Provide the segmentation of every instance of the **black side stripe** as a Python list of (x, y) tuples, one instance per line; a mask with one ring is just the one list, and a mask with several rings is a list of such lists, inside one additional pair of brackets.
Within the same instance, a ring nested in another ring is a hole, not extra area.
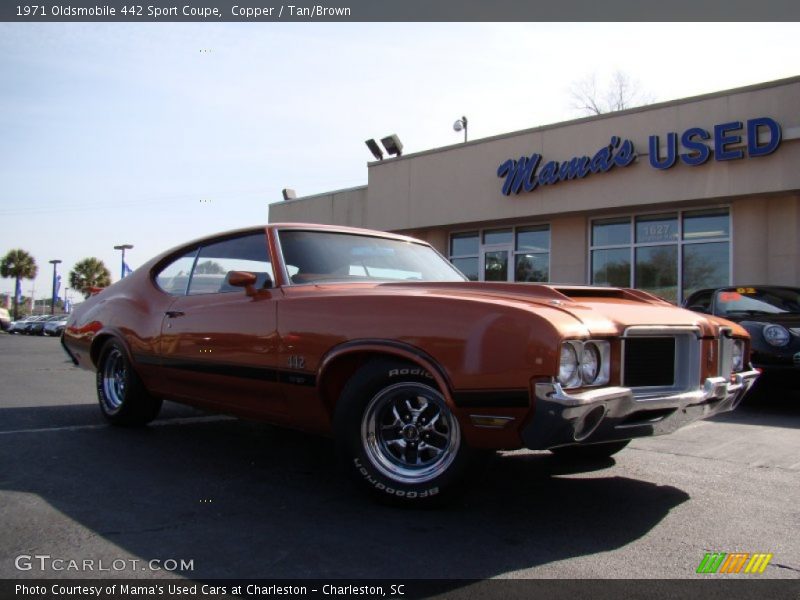
[(270, 382), (276, 382), (304, 386), (316, 386), (316, 378), (314, 374), (263, 367), (258, 367), (199, 361), (193, 361), (188, 359), (168, 358), (160, 358), (152, 355), (138, 354), (133, 357), (139, 364), (152, 365), (168, 368), (239, 378), (253, 379)]
[(468, 391), (454, 392), (453, 397), (454, 401), (457, 406), (465, 408), (481, 407), (516, 408), (530, 406), (529, 392), (523, 388), (522, 390), (488, 390)]

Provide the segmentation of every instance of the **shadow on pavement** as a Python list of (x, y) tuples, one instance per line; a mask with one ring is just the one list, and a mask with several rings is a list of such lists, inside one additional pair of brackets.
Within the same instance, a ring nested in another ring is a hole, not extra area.
[(757, 382), (756, 387), (747, 394), (740, 405), (735, 411), (716, 416), (711, 420), (726, 422), (790, 428), (800, 428), (800, 390), (794, 390), (773, 386), (760, 386)]
[[(36, 495), (80, 526), (144, 560), (166, 558), (194, 559), (194, 572), (182, 574), (192, 578), (488, 578), (547, 563), (615, 549), (642, 537), (689, 497), (680, 489), (613, 475), (603, 470), (615, 461), (601, 462), (590, 476), (571, 476), (571, 468), (547, 454), (510, 453), (491, 459), (465, 495), (446, 508), (434, 510), (406, 510), (383, 507), (360, 493), (337, 469), (330, 440), (252, 423), (233, 420), (127, 429), (108, 427), (0, 435), (0, 453), (14, 459), (0, 480), (1, 489)], [(52, 418), (47, 409), (0, 409), (0, 422), (6, 422), (8, 410), (32, 412), (28, 416), (16, 415), (17, 422), (46, 424)], [(85, 419), (89, 406), (59, 407), (67, 421)], [(24, 551), (31, 548), (7, 548), (3, 554)], [(47, 551), (47, 543), (40, 540), (38, 550)], [(122, 577), (138, 577), (143, 574), (118, 573)], [(78, 557), (87, 553), (74, 544)], [(32, 502), (19, 495), (17, 502)]]

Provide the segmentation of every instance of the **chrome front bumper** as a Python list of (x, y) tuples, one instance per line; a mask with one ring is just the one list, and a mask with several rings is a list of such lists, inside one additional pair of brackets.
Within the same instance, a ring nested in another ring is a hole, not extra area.
[(535, 412), (532, 421), (522, 432), (523, 443), (530, 449), (546, 449), (561, 446), (622, 440), (670, 433), (694, 421), (735, 409), (759, 375), (758, 371), (753, 370), (735, 374), (732, 380), (716, 377), (706, 379), (701, 388), (681, 393), (658, 396), (636, 397), (629, 387), (605, 387), (572, 394), (566, 394), (558, 383), (535, 383)]

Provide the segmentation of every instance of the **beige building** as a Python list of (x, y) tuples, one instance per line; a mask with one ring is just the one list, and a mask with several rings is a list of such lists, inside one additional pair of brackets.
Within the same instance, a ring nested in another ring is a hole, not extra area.
[(270, 204), (269, 222), (310, 222), (346, 225), (405, 233), (428, 241), (472, 279), (635, 286), (677, 301), (700, 287), (733, 284), (800, 284), (800, 77), (530, 129), (368, 163), (368, 185)]

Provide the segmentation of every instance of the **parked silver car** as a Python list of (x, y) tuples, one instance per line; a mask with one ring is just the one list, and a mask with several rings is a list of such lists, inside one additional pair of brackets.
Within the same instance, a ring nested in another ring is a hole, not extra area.
[(33, 324), (46, 318), (46, 315), (33, 315), (22, 318), (16, 321), (12, 322), (8, 330), (8, 333), (17, 334), (15, 333), (24, 334), (28, 334)]
[(57, 315), (46, 322), (44, 325), (43, 334), (50, 336), (60, 336), (63, 332), (67, 322), (69, 315), (66, 314), (62, 315)]

